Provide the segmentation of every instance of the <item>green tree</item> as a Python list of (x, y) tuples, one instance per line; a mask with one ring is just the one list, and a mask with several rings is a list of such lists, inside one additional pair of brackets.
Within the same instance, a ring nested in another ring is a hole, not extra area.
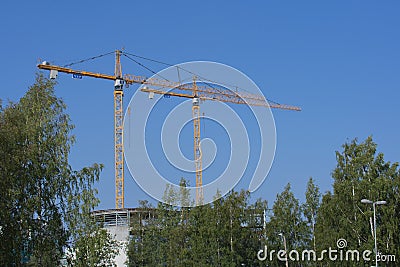
[[(260, 264), (257, 259), (255, 254), (261, 246), (262, 226), (262, 218), (266, 205), (265, 201), (257, 200), (254, 204), (249, 205), (249, 193), (245, 191), (237, 192), (233, 191), (224, 198), (218, 198), (214, 203), (190, 208), (163, 203), (159, 203), (154, 212), (155, 216), (144, 223), (134, 223), (131, 229), (133, 237), (129, 245), (128, 255), (129, 259), (129, 266), (242, 266), (256, 266)], [(188, 199), (181, 193), (186, 184), (181, 182), (180, 194), (167, 187), (165, 199), (171, 200), (178, 199), (183, 203)]]
[(166, 264), (170, 266), (186, 266), (191, 265), (191, 260), (189, 254), (189, 249), (188, 245), (190, 232), (189, 219), (190, 208), (188, 207), (189, 201), (189, 192), (187, 188), (187, 181), (182, 178), (180, 182), (180, 187), (177, 193), (170, 185), (166, 188), (163, 199), (164, 202), (159, 202), (157, 208), (148, 205), (148, 202), (142, 201), (140, 208), (144, 211), (151, 210), (152, 215), (143, 220), (140, 219), (134, 220), (131, 226), (132, 239), (128, 247), (128, 266), (162, 266)]
[[(344, 237), (341, 234), (340, 224), (338, 218), (337, 209), (333, 194), (329, 191), (322, 196), (321, 205), (317, 213), (317, 219), (315, 229), (316, 251), (319, 252), (330, 247), (335, 248), (337, 240)], [(332, 264), (332, 262), (325, 260), (325, 264)]]
[[(332, 174), (334, 180), (333, 193), (328, 193), (323, 197), (321, 207), (318, 213), (316, 229), (317, 245), (322, 249), (335, 245), (338, 238), (345, 238), (349, 249), (373, 250), (373, 238), (371, 229), (372, 211), (371, 205), (362, 204), (361, 199), (368, 199), (372, 201), (387, 200), (388, 204), (377, 208), (377, 230), (378, 250), (384, 254), (395, 254), (399, 258), (399, 231), (400, 227), (398, 215), (399, 207), (399, 181), (400, 175), (397, 163), (393, 164), (384, 161), (383, 153), (377, 153), (377, 146), (369, 136), (364, 142), (359, 143), (356, 139), (343, 145), (343, 152), (336, 152), (337, 165)], [(358, 266), (353, 263), (347, 263), (348, 266)]]
[(307, 225), (310, 230), (311, 235), (309, 239), (308, 246), (306, 247), (312, 247), (316, 252), (315, 228), (317, 213), (320, 205), (321, 199), (321, 194), (319, 190), (318, 186), (315, 185), (314, 181), (311, 177), (307, 184), (306, 195), (305, 193), (306, 201), (302, 206), (303, 212), (303, 213), (307, 221)]
[(163, 253), (161, 249), (161, 245), (164, 241), (161, 234), (161, 230), (158, 211), (147, 201), (139, 201), (139, 208), (140, 212), (135, 214), (138, 215), (131, 220), (131, 239), (128, 245), (128, 249), (127, 254), (128, 258), (127, 262), (128, 266), (161, 266), (164, 261)]
[(189, 237), (189, 241), (187, 245), (190, 249), (188, 251), (188, 258), (191, 262), (190, 266), (191, 265), (202, 266), (210, 266), (216, 261), (217, 249), (215, 235), (215, 227), (212, 206), (209, 204), (201, 206), (197, 206), (190, 211), (189, 217), (188, 232), (187, 237)]
[(102, 229), (100, 224), (96, 223), (93, 216), (91, 215), (95, 207), (99, 204), (99, 199), (96, 197), (97, 191), (92, 185), (99, 180), (98, 179), (102, 166), (96, 164), (91, 168), (84, 168), (80, 171), (74, 172), (71, 177), (68, 201), (68, 211), (69, 217), (64, 220), (70, 235), (70, 240), (69, 253), (67, 257), (67, 261), (71, 266), (86, 267), (115, 266), (114, 258), (119, 254), (119, 243), (104, 229)]
[(41, 265), (47, 266), (52, 265), (61, 257), (63, 248), (67, 239), (67, 234), (62, 224), (68, 184), (65, 178), (69, 176), (71, 171), (67, 159), (70, 146), (74, 138), (69, 134), (73, 127), (70, 125), (68, 116), (63, 113), (65, 106), (63, 102), (55, 97), (53, 93), (54, 83), (38, 75), (35, 83), (18, 104), (11, 104), (2, 111), (1, 118), (2, 122), (1, 133), (4, 137), (3, 142), (1, 175), (6, 181), (6, 186), (1, 200), (4, 226), (4, 238), (11, 241), (6, 248), (2, 249), (4, 262), (17, 265), (28, 261), (31, 255)]
[(187, 188), (188, 182), (183, 178), (181, 178), (179, 191), (175, 192), (172, 188), (167, 188), (164, 200), (171, 204), (160, 203), (158, 209), (160, 217), (159, 217), (161, 224), (161, 233), (164, 240), (163, 245), (164, 256), (168, 265), (173, 266), (185, 266), (190, 265), (190, 258), (188, 255), (189, 251), (188, 244), (190, 237), (189, 225), (188, 224), (190, 208), (188, 207), (190, 194)]
[[(301, 207), (298, 199), (296, 199), (291, 189), (290, 182), (285, 187), (283, 192), (278, 194), (272, 208), (273, 214), (266, 226), (267, 242), (270, 250), (274, 249), (277, 251), (284, 249), (284, 240), (286, 241), (287, 251), (295, 250), (300, 251), (306, 248), (306, 240), (309, 233), (306, 223), (303, 219)], [(275, 256), (272, 263), (275, 266), (284, 266), (285, 262), (278, 261)], [(300, 266), (299, 260), (295, 262)], [(283, 235), (285, 238), (283, 241)]]
[[(1, 227), (0, 260), (3, 266), (19, 266), (27, 264), (38, 266), (57, 266), (70, 239), (70, 235), (73, 230), (70, 223), (71, 217), (70, 203), (71, 195), (76, 196), (85, 191), (83, 184), (90, 186), (94, 179), (98, 179), (101, 167), (97, 165), (78, 171), (73, 171), (68, 161), (70, 148), (74, 142), (74, 138), (71, 134), (73, 126), (68, 115), (64, 113), (66, 107), (62, 100), (56, 97), (54, 93), (55, 82), (47, 79), (38, 73), (35, 83), (17, 103), (11, 103), (6, 107), (1, 107), (0, 112), (0, 181), (2, 190), (0, 190), (0, 223)], [(76, 182), (79, 178), (83, 183)]]

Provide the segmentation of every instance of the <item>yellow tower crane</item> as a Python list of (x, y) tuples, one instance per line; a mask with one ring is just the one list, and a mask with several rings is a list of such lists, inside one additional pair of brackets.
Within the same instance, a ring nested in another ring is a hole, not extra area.
[[(184, 84), (167, 81), (163, 81), (153, 78), (145, 81), (144, 84), (154, 85), (160, 88), (150, 88), (147, 86), (142, 87), (140, 91), (152, 94), (158, 94), (168, 96), (183, 97), (192, 99), (192, 110), (194, 133), (194, 157), (195, 165), (196, 187), (196, 205), (201, 205), (203, 201), (202, 172), (202, 162), (200, 142), (200, 101), (210, 100), (238, 104), (243, 104), (253, 106), (259, 106), (296, 111), (302, 111), (299, 107), (274, 103), (268, 103), (262, 95), (258, 95), (242, 91), (232, 90), (221, 88), (217, 88), (210, 85), (198, 85), (195, 76), (192, 83)], [(135, 77), (126, 74), (126, 83), (129, 84)]]
[(120, 58), (123, 52), (119, 50), (115, 50), (115, 68), (114, 75), (103, 74), (74, 69), (53, 65), (47, 62), (38, 64), (38, 69), (50, 70), (50, 78), (56, 78), (59, 72), (71, 74), (79, 77), (86, 76), (114, 81), (114, 129), (115, 151), (115, 190), (116, 196), (115, 201), (116, 209), (120, 209), (124, 208), (124, 157), (123, 134), (123, 91), (124, 83), (127, 87), (132, 84), (143, 84), (141, 91), (153, 94), (188, 98), (192, 98), (192, 111), (194, 131), (194, 154), (196, 182), (196, 205), (201, 204), (203, 200), (202, 179), (202, 163), (200, 143), (200, 101), (210, 100), (238, 104), (244, 104), (254, 106), (261, 106), (286, 110), (301, 111), (299, 107), (274, 103), (268, 103), (263, 96), (241, 91), (218, 88), (206, 85), (197, 85), (195, 76), (193, 82), (184, 84), (177, 82), (160, 79), (154, 77), (150, 78), (128, 74), (122, 75), (122, 71)]

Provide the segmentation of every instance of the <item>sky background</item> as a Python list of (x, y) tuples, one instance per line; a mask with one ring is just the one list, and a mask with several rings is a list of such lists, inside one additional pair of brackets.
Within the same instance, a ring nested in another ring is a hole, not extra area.
[[(379, 1), (366, 0), (304, 1), (269, 1), (260, 1), (40, 1), (7, 1), (1, 3), (0, 14), (0, 74), (0, 99), (18, 101), (33, 83), (39, 59), (62, 65), (123, 48), (127, 52), (174, 64), (197, 60), (215, 61), (229, 65), (243, 72), (257, 84), (266, 97), (280, 103), (296, 105), (302, 108), (302, 112), (273, 111), (277, 133), (277, 146), (275, 160), (266, 181), (252, 196), (267, 199), (271, 205), (277, 195), (289, 181), (296, 196), (303, 201), (308, 178), (313, 177), (323, 193), (332, 187), (331, 173), (336, 164), (335, 151), (340, 150), (342, 144), (355, 138), (363, 140), (371, 134), (388, 161), (399, 162), (400, 68), (400, 2), (395, 0)], [(68, 106), (67, 111), (76, 127), (74, 131), (77, 141), (71, 152), (71, 165), (76, 169), (98, 162), (106, 164), (98, 185), (101, 209), (115, 208), (113, 114), (113, 82), (86, 78), (73, 80), (70, 75), (60, 74), (55, 92)], [(150, 199), (136, 184), (127, 170), (125, 180), (125, 207), (136, 207), (139, 200)], [(114, 74), (114, 59), (112, 55), (88, 63), (76, 65), (77, 69)], [(122, 65), (123, 73), (152, 76), (148, 71), (123, 58)], [(133, 86), (125, 90), (125, 104), (129, 102), (137, 87)], [(151, 68), (159, 72), (164, 66), (152, 64)], [(223, 167), (225, 160), (217, 162)]]

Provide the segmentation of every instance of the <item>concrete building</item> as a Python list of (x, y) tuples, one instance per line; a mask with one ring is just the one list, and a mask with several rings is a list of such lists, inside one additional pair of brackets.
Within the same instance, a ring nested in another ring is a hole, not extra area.
[(130, 233), (130, 226), (137, 223), (138, 224), (143, 225), (148, 218), (154, 215), (154, 209), (132, 208), (125, 208), (123, 209), (118, 209), (98, 210), (93, 212), (93, 215), (98, 223), (101, 223), (104, 228), (111, 234), (120, 245), (120, 251), (118, 255), (115, 260), (118, 267), (126, 266), (127, 254), (127, 246), (129, 241)]

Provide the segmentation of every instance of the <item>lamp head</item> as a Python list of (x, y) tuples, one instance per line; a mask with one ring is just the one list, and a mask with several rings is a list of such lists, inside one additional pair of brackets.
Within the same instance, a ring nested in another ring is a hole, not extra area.
[(372, 204), (374, 203), (370, 200), (366, 199), (362, 199), (361, 202), (361, 203), (366, 204)]

